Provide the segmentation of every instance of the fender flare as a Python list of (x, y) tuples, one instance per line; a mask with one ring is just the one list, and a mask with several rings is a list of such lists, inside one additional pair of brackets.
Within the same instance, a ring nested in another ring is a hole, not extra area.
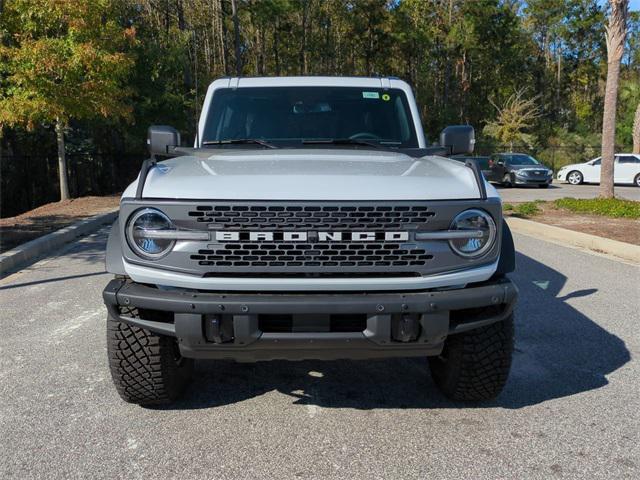
[(107, 272), (117, 275), (126, 275), (122, 255), (121, 240), (120, 236), (119, 221), (117, 218), (111, 228), (107, 242), (105, 260), (105, 268)]
[(515, 270), (516, 266), (514, 241), (509, 226), (503, 218), (502, 225), (502, 241), (499, 262), (494, 276), (502, 276)]

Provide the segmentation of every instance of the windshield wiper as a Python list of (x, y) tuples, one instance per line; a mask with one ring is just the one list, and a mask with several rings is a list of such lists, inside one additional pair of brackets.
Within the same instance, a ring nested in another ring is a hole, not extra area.
[(225, 140), (219, 140), (203, 141), (201, 144), (205, 146), (210, 145), (216, 145), (239, 144), (255, 144), (263, 146), (267, 148), (275, 149), (279, 147), (268, 142), (264, 140), (258, 139), (229, 139)]
[(376, 148), (380, 148), (384, 146), (379, 143), (375, 143), (375, 141), (371, 141), (363, 139), (341, 138), (337, 138), (335, 139), (308, 139), (302, 140), (302, 144), (322, 144), (345, 145), (359, 145), (370, 146)]

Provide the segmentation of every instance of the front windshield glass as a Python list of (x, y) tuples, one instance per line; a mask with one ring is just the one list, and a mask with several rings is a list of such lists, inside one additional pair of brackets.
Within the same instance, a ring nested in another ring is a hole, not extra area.
[(335, 87), (245, 87), (234, 89), (227, 88), (215, 90), (205, 125), (202, 144), (237, 140), (258, 139), (280, 146), (301, 146), (305, 142), (341, 140), (358, 140), (380, 146), (410, 148), (419, 147), (406, 96), (403, 91), (398, 89)]
[(508, 165), (538, 165), (540, 164), (537, 160), (532, 157), (528, 155), (520, 154), (512, 154), (508, 155), (504, 155), (503, 157)]

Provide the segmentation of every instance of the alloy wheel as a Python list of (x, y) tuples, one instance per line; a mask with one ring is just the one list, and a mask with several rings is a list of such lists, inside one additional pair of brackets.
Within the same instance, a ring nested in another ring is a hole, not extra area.
[(567, 179), (570, 184), (575, 185), (582, 183), (582, 176), (579, 172), (575, 172), (575, 171), (570, 173)]

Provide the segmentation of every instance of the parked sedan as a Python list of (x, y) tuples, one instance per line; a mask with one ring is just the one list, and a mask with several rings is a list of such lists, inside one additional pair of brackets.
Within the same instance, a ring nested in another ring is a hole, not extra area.
[(485, 176), (491, 182), (499, 183), (504, 186), (509, 187), (519, 185), (537, 185), (541, 188), (546, 188), (552, 183), (553, 175), (552, 170), (542, 164), (537, 160), (529, 155), (518, 153), (499, 153), (491, 156), (489, 162), (489, 170)]
[[(585, 163), (568, 165), (563, 167), (558, 171), (557, 178), (560, 181), (569, 183), (573, 185), (578, 185), (584, 183), (599, 183), (601, 170), (601, 158), (599, 157)], [(614, 182), (620, 184), (634, 184), (640, 187), (640, 154), (623, 154), (615, 154), (614, 177)]]

